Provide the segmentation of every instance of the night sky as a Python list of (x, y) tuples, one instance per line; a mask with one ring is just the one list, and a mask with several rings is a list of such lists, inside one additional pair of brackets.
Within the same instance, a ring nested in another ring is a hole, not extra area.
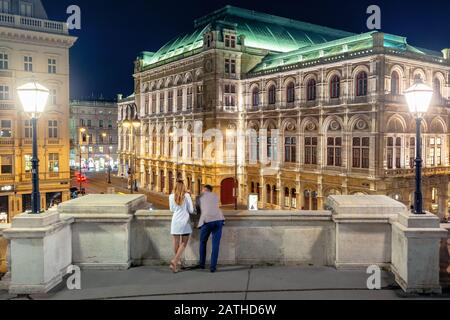
[(289, 1), (280, 0), (272, 1), (231, 0), (225, 1), (206, 1), (188, 0), (176, 4), (172, 1), (129, 0), (125, 1), (89, 0), (42, 0), (50, 19), (63, 21), (67, 19), (66, 9), (69, 5), (76, 4), (80, 6), (82, 11), (82, 30), (71, 33), (80, 38), (71, 50), (71, 98), (76, 99), (102, 96), (108, 99), (114, 99), (117, 93), (130, 94), (133, 90), (133, 62), (140, 51), (156, 51), (169, 40), (193, 29), (193, 20), (228, 4), (240, 7), (357, 33), (367, 32), (366, 23), (367, 17), (366, 10), (369, 5), (376, 4), (380, 6), (382, 11), (382, 31), (407, 37), (409, 43), (420, 47), (437, 50), (450, 46), (450, 1), (438, 1), (430, 0), (417, 5), (418, 1), (367, 1), (305, 0)]

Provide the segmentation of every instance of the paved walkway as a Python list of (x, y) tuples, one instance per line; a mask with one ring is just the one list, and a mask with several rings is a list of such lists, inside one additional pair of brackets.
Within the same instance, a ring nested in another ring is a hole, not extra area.
[[(424, 297), (406, 297), (395, 284), (392, 275), (386, 272), (382, 272), (382, 290), (376, 291), (371, 291), (366, 288), (367, 276), (364, 271), (339, 271), (332, 268), (318, 267), (236, 267), (222, 267), (217, 273), (213, 274), (203, 270), (194, 270), (181, 272), (177, 274), (171, 273), (167, 267), (144, 267), (134, 268), (127, 271), (82, 271), (82, 290), (76, 291), (70, 291), (63, 286), (46, 295), (33, 295), (24, 299), (47, 300), (83, 300), (87, 299), (128, 300), (274, 300), (302, 300), (315, 299), (336, 300), (359, 299), (368, 300), (391, 299), (415, 299)], [(10, 296), (5, 292), (0, 292), (0, 299), (18, 299)], [(425, 298), (450, 299), (450, 293), (442, 296)]]

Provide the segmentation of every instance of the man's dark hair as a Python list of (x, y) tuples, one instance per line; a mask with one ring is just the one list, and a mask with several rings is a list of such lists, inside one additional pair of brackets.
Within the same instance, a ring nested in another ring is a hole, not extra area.
[(203, 187), (209, 191), (209, 192), (213, 192), (213, 187), (210, 185), (206, 185)]

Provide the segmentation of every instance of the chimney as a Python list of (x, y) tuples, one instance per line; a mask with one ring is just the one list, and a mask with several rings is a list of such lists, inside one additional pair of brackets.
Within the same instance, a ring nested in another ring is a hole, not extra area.
[(383, 48), (384, 46), (384, 36), (385, 34), (381, 32), (377, 32), (372, 34), (373, 42), (373, 47), (376, 48)]

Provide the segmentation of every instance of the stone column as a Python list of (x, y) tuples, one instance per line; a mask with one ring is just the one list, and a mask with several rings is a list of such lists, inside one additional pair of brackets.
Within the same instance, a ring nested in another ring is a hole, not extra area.
[(449, 183), (447, 179), (445, 179), (445, 180), (439, 187), (438, 193), (439, 205), (439, 213), (438, 215), (441, 221), (445, 220), (448, 214), (448, 210), (449, 192)]
[(435, 293), (439, 294), (443, 291), (440, 285), (440, 247), (441, 239), (447, 237), (447, 231), (440, 228), (439, 218), (429, 212), (423, 215), (415, 215), (408, 212), (400, 214), (399, 219), (392, 219), (392, 264), (391, 268), (396, 278), (396, 282), (400, 285), (403, 290), (408, 293), (419, 293), (424, 294)]

